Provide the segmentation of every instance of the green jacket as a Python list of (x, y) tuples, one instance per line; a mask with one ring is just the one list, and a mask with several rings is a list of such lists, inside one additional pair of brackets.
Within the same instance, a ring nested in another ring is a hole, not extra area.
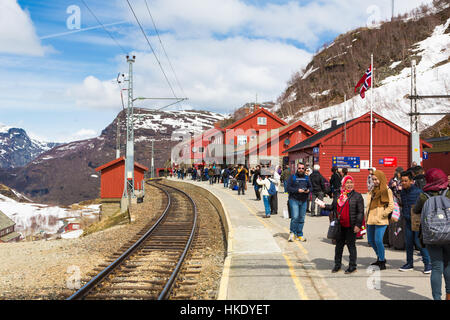
[[(422, 210), (425, 203), (428, 198), (424, 193), (423, 190), (422, 192), (419, 196), (413, 208), (413, 213), (418, 214), (420, 215)], [(426, 192), (431, 196), (435, 196), (439, 195), (442, 191), (429, 191), (431, 192)], [(448, 191), (447, 189), (446, 197), (449, 198), (450, 198), (450, 188)]]
[(281, 176), (281, 181), (287, 181), (289, 178), (291, 174), (290, 173), (290, 168), (287, 168), (283, 170)]

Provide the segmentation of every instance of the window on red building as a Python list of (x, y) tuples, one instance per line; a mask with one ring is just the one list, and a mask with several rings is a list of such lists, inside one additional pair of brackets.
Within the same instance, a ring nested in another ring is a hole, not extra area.
[(257, 120), (257, 124), (260, 125), (267, 125), (267, 118), (265, 117), (258, 117)]

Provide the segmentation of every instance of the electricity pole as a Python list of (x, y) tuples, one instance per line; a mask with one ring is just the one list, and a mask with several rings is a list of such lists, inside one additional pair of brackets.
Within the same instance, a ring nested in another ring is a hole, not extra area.
[[(417, 110), (417, 99), (411, 99), (411, 115), (410, 119), (411, 131), (411, 162), (415, 162), (419, 165), (421, 164), (420, 143), (420, 135), (418, 125), (419, 120), (419, 116)], [(411, 96), (417, 96), (416, 77), (416, 61), (412, 59), (411, 72)]]
[(135, 198), (134, 189), (134, 136), (133, 119), (134, 115), (133, 106), (133, 64), (135, 61), (135, 55), (131, 58), (127, 55), (127, 61), (129, 64), (128, 89), (128, 96), (127, 117), (126, 121), (127, 125), (127, 137), (126, 148), (125, 171), (125, 183), (123, 197), (128, 197), (129, 205), (132, 197)]

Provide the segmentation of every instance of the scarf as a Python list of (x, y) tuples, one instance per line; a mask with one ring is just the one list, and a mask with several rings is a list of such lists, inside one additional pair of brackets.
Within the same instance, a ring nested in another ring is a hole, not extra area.
[(423, 189), (423, 191), (439, 191), (443, 189), (445, 189), (449, 186), (448, 179), (445, 173), (440, 169), (436, 168), (432, 168), (427, 171), (425, 177), (427, 183), (426, 184)]
[(372, 190), (372, 198), (370, 204), (370, 210), (374, 209), (378, 207), (383, 207), (389, 203), (389, 196), (388, 191), (387, 180), (385, 175), (382, 171), (378, 170), (376, 170), (373, 175), (377, 177), (380, 183), (377, 187), (374, 186)]
[(340, 195), (338, 199), (338, 203), (339, 207), (343, 207), (345, 203), (348, 199), (348, 195), (351, 191), (346, 190), (345, 185), (348, 179), (354, 182), (354, 178), (348, 175), (342, 179), (341, 186), (341, 191)]

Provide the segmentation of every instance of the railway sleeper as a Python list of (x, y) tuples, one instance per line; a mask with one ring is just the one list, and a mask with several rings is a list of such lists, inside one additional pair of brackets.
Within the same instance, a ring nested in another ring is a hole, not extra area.
[(142, 294), (95, 294), (89, 296), (84, 299), (89, 300), (103, 300), (112, 299), (116, 300), (121, 299), (125, 300), (126, 299), (134, 299), (149, 300), (153, 300), (157, 299), (158, 295)]

